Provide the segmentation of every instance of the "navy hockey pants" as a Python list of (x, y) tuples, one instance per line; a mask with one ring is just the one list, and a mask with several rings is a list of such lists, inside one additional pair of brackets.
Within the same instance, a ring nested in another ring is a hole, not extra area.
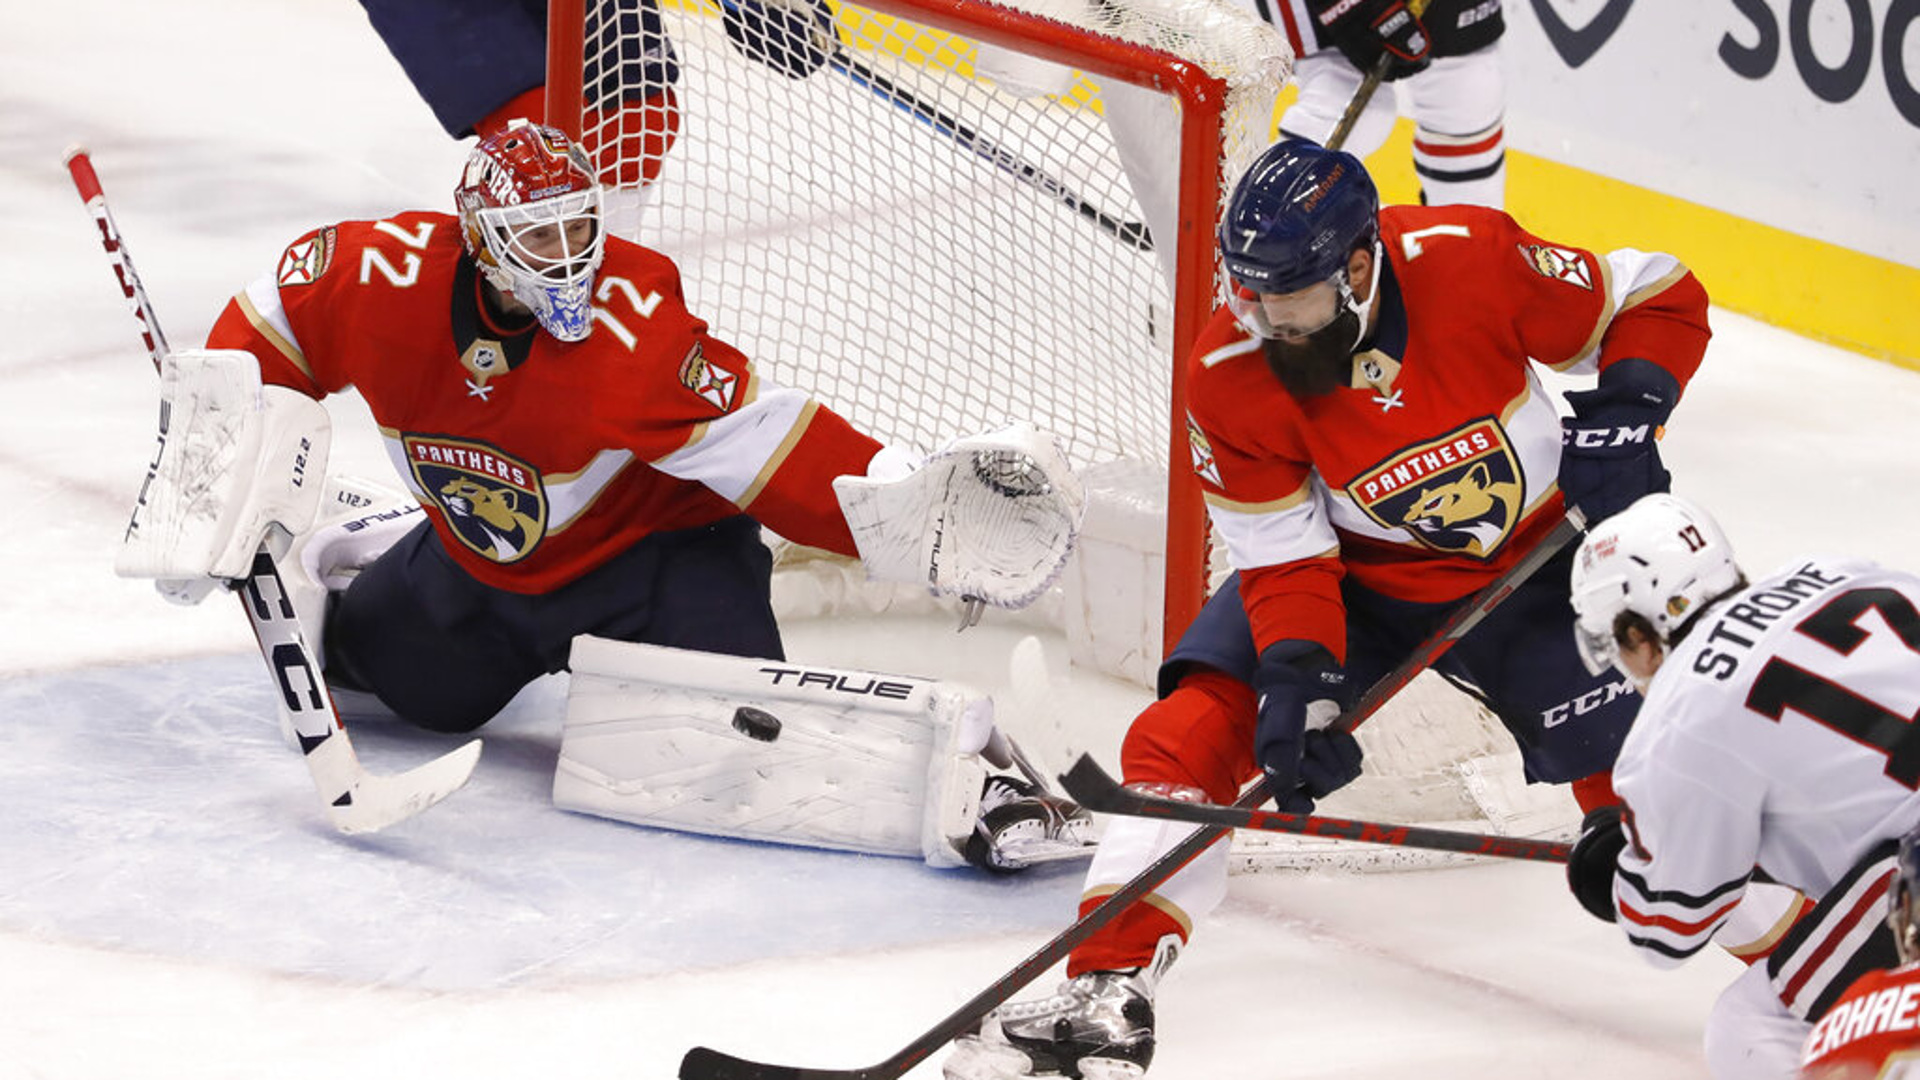
[[(1640, 701), (1627, 678), (1612, 670), (1590, 677), (1578, 656), (1572, 633), (1574, 617), (1569, 600), (1570, 552), (1565, 552), (1537, 572), (1434, 665), (1441, 674), (1473, 688), (1518, 742), (1530, 781), (1566, 782), (1611, 769)], [(1422, 604), (1389, 598), (1346, 580), (1341, 588), (1347, 612), (1348, 652), (1345, 668), (1356, 697), (1409, 656), (1455, 605)], [(1251, 683), (1257, 657), (1236, 574), (1210, 599), (1159, 671), (1160, 694), (1170, 693), (1187, 664), (1204, 664)]]
[(421, 523), (369, 566), (336, 599), (327, 619), (328, 680), (371, 692), (403, 719), (445, 733), (471, 731), (493, 717), (524, 687), (542, 675), (565, 669), (573, 636), (585, 633), (621, 640), (758, 658), (785, 659), (770, 600), (771, 554), (761, 540), (759, 523), (741, 515), (699, 528), (654, 534), (576, 581), (544, 595), (514, 594), (477, 582), (453, 561), (429, 523)]

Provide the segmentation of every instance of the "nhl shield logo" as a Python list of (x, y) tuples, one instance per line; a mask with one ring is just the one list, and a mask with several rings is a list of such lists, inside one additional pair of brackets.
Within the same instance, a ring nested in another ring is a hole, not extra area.
[(1387, 461), (1360, 474), (1345, 488), (1353, 502), (1383, 527), (1402, 529), (1433, 550), (1485, 559), (1496, 553), (1511, 535), (1523, 509), (1525, 487), (1519, 461), (1502, 428), (1492, 419), (1479, 419), (1437, 440), (1400, 450)]
[(479, 442), (410, 435), (402, 440), (415, 483), (441, 511), (447, 526), (465, 547), (484, 558), (506, 565), (529, 556), (545, 536), (547, 504), (538, 472), (530, 466)]

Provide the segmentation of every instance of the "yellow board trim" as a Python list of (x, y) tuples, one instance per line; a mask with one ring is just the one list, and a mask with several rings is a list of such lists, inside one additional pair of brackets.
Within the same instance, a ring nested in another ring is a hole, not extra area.
[[(1696, 274), (1716, 306), (1751, 316), (1799, 334), (1920, 372), (1920, 269), (1758, 223), (1696, 203), (1527, 154), (1509, 150), (1506, 209), (1536, 235), (1601, 251), (1625, 247), (1671, 253)], [(1402, 118), (1388, 142), (1366, 162), (1387, 202), (1417, 202), (1419, 187), (1411, 165), (1412, 123)]]

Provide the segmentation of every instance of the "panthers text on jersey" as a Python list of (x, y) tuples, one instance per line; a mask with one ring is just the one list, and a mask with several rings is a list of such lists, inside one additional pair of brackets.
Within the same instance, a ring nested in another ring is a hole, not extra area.
[(677, 267), (661, 253), (609, 237), (595, 284), (592, 334), (581, 342), (561, 343), (531, 321), (500, 326), (481, 299), (482, 283), (451, 214), (412, 211), (385, 220), (347, 222), (313, 231), (286, 248), (276, 271), (229, 302), (209, 337), (208, 347), (245, 349), (259, 358), (265, 380), (319, 396), (357, 387), (379, 425), (390, 457), (459, 564), (484, 584), (521, 593), (543, 593), (574, 580), (651, 533), (700, 526), (744, 511), (789, 539), (851, 555), (857, 553), (830, 484), (836, 475), (861, 474), (880, 445), (803, 393), (758, 378), (749, 360), (686, 310)]
[[(1851, 559), (1815, 558), (1795, 561), (1702, 613), (1657, 671), (1615, 766), (1614, 785), (1625, 803), (1628, 839), (1615, 880), (1616, 911), (1629, 939), (1657, 963), (1673, 964), (1704, 947), (1757, 875), (1821, 899), (1834, 924), (1819, 931), (1833, 943), (1809, 965), (1831, 964), (1848, 955), (1881, 926), (1891, 868), (1890, 843), (1920, 821), (1920, 578)], [(1811, 967), (1778, 980), (1787, 1006), (1817, 973)]]
[(1697, 368), (1708, 340), (1706, 292), (1672, 256), (1625, 250), (1603, 256), (1533, 237), (1503, 212), (1483, 208), (1390, 206), (1380, 212), (1382, 267), (1372, 348), (1356, 356), (1351, 387), (1297, 402), (1268, 370), (1263, 341), (1243, 329), (1226, 308), (1214, 313), (1185, 369), (1193, 465), (1241, 586), (1259, 649), (1286, 638), (1316, 641), (1341, 658), (1346, 640), (1337, 584), (1343, 572), (1381, 594), (1425, 603), (1464, 598), (1505, 570), (1521, 553), (1509, 542), (1540, 513), (1559, 513), (1560, 417), (1528, 359), (1565, 371), (1592, 371), (1629, 356), (1653, 360), (1685, 384)]

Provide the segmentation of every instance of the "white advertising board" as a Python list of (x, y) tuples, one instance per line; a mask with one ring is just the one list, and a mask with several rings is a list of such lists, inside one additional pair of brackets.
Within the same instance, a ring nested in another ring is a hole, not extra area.
[(1920, 268), (1920, 0), (1506, 0), (1505, 62), (1509, 80), (1508, 138), (1511, 148), (1908, 266)]

